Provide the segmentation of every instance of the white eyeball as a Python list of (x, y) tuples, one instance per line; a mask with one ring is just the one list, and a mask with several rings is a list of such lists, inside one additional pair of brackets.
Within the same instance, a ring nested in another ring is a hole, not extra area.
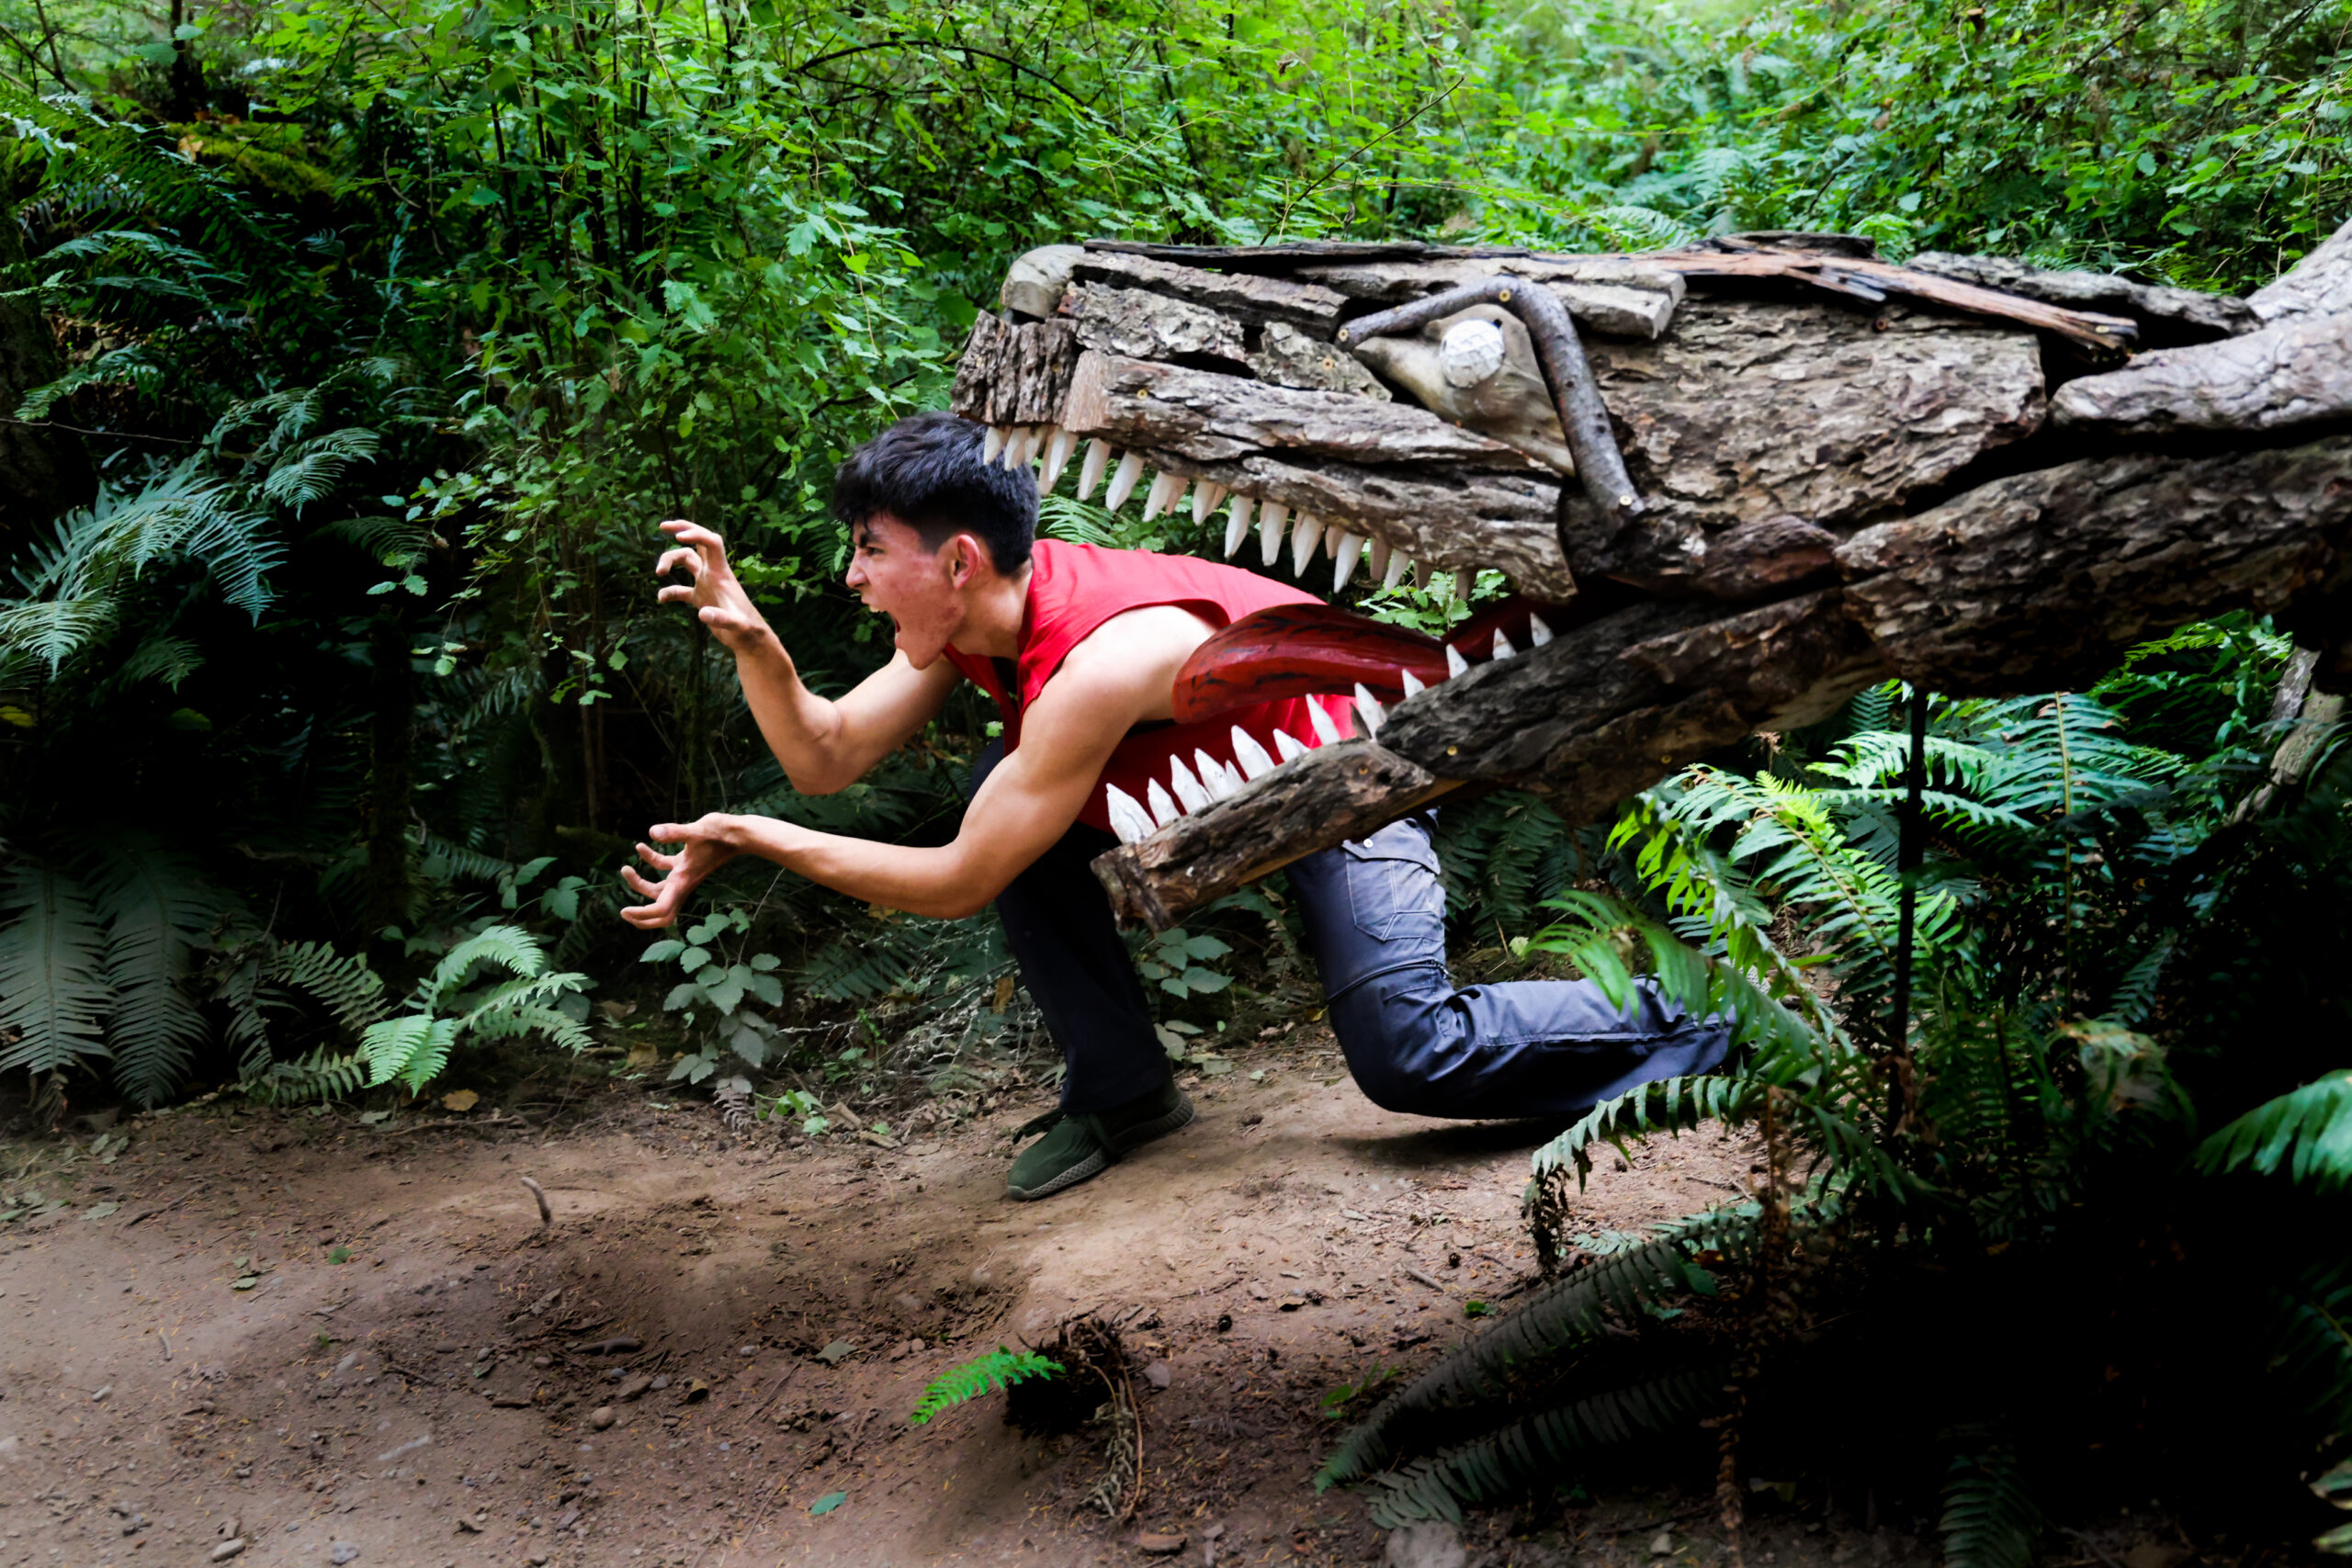
[(1457, 323), (1446, 331), (1440, 344), (1440, 367), (1446, 382), (1456, 388), (1470, 388), (1492, 377), (1501, 368), (1505, 358), (1505, 338), (1500, 327), (1491, 321), (1476, 318)]

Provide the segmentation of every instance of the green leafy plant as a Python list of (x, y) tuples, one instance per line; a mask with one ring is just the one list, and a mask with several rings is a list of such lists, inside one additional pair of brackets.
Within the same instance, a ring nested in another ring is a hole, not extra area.
[[(670, 1078), (699, 1083), (716, 1070), (720, 1047), (730, 1051), (755, 1069), (766, 1065), (779, 1037), (775, 1027), (756, 1008), (781, 1006), (784, 997), (779, 959), (770, 953), (742, 953), (752, 922), (751, 911), (737, 904), (718, 908), (688, 928), (684, 938), (663, 938), (643, 951), (640, 963), (675, 963), (686, 977), (671, 987), (662, 1002), (664, 1011), (681, 1012), (686, 1027), (703, 1031), (707, 1043), (701, 1052), (684, 1056), (673, 1068)], [(730, 939), (740, 957), (729, 963), (722, 954)]]
[(409, 1010), (368, 1025), (356, 1055), (366, 1063), (370, 1088), (396, 1082), (416, 1094), (440, 1075), (458, 1045), (537, 1034), (577, 1053), (594, 1044), (584, 1024), (588, 979), (581, 974), (553, 972), (538, 942), (517, 926), (489, 925), (451, 949), (407, 1000)]
[(991, 1392), (1032, 1379), (1057, 1377), (1066, 1371), (1061, 1364), (1036, 1351), (1013, 1352), (1001, 1346), (996, 1350), (952, 1367), (930, 1382), (909, 1419), (913, 1426), (926, 1425), (936, 1415)]

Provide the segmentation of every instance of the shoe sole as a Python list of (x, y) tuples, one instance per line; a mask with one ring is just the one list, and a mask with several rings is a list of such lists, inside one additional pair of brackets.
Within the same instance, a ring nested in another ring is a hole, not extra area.
[[(1113, 1161), (1100, 1149), (1038, 1187), (1024, 1189), (1008, 1185), (1007, 1195), (1017, 1201), (1032, 1201), (1049, 1197), (1102, 1173)], [(1127, 1130), (1119, 1140), (1118, 1152), (1122, 1155), (1192, 1123), (1197, 1113), (1188, 1096), (1180, 1095), (1180, 1104), (1159, 1117)]]

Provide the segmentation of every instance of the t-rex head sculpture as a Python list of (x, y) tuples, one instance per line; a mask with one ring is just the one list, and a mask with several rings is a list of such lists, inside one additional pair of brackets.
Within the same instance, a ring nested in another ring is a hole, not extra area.
[(1273, 676), (1344, 690), (1385, 659), (1396, 675), (1362, 682), (1364, 738), (1310, 750), (1098, 862), (1123, 910), (1157, 925), (1292, 858), (1360, 833), (1461, 783), (1531, 788), (1582, 818), (1751, 728), (1803, 725), (1889, 672), (1945, 692), (2031, 689), (2102, 670), (2120, 649), (2180, 622), (2237, 605), (2301, 614), (2306, 640), (2333, 642), (2351, 471), (2352, 225), (2250, 302), (1986, 258), (1928, 255), (1898, 267), (1842, 235), (1736, 235), (1682, 254), (1577, 256), (1393, 243), (1192, 248), (1091, 242), (1023, 255), (967, 344), (953, 408), (989, 427), (989, 453), (1117, 507), (1140, 491), (1147, 517), (1188, 505), (1212, 550), (1309, 582), (1499, 569), (1522, 597), (1438, 645), (1316, 619), (1233, 628), (1202, 650), (1179, 689), (1196, 713)]

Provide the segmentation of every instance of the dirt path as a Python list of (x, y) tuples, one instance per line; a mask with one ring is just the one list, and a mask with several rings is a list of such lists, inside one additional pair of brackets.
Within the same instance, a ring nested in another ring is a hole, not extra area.
[[(899, 1149), (808, 1142), (763, 1124), (738, 1142), (710, 1107), (612, 1087), (556, 1134), (489, 1115), (364, 1126), (348, 1115), (198, 1108), (139, 1122), (111, 1165), (48, 1144), (8, 1150), (0, 1191), (44, 1200), (0, 1229), (0, 1563), (202, 1562), (234, 1538), (243, 1562), (405, 1564), (1098, 1563), (1138, 1561), (1138, 1531), (1185, 1535), (1183, 1562), (1377, 1562), (1384, 1549), (1359, 1500), (1306, 1484), (1334, 1428), (1324, 1396), (1418, 1370), (1467, 1330), (1466, 1302), (1507, 1300), (1532, 1273), (1517, 1207), (1533, 1132), (1389, 1115), (1358, 1094), (1322, 1033), (1303, 1029), (1288, 1048), (1253, 1054), (1250, 1072), (1193, 1086), (1200, 1121), (1066, 1196), (1025, 1206), (1002, 1198), (1009, 1129), (1043, 1106), (1001, 1107), (988, 1123)], [(1102, 1472), (1099, 1438), (1030, 1439), (1005, 1427), (999, 1396), (913, 1428), (907, 1413), (942, 1368), (1088, 1309), (1116, 1321), (1147, 1368), (1142, 1506), (1123, 1525), (1079, 1506)], [(1748, 1154), (1711, 1135), (1652, 1148), (1595, 1180), (1587, 1219), (1626, 1229), (1736, 1195)], [(1657, 1523), (1690, 1503), (1635, 1500), (1588, 1529), (1587, 1561), (1646, 1561)], [(542, 1230), (524, 1175), (544, 1184), (555, 1222)], [(1507, 1542), (1491, 1560), (1560, 1561)], [(616, 1398), (635, 1374), (656, 1380), (636, 1399)]]

